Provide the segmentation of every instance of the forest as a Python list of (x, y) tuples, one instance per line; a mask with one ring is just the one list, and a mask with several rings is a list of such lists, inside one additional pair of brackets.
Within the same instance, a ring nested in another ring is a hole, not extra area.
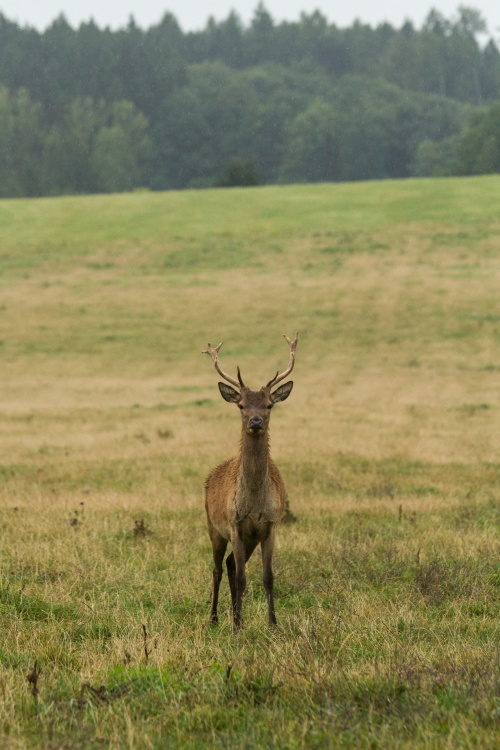
[(319, 12), (301, 15), (298, 21), (276, 23), (263, 4), (258, 5), (247, 27), (234, 12), (221, 22), (210, 19), (202, 31), (183, 32), (174, 16), (168, 12), (158, 24), (142, 30), (131, 17), (127, 27), (114, 31), (89, 22), (73, 29), (61, 15), (43, 32), (16, 24), (0, 13), (0, 197), (121, 192), (137, 189), (159, 190), (240, 185), (343, 181), (500, 172), (500, 52), (477, 9), (460, 6), (450, 20), (433, 9), (419, 29), (407, 21), (399, 30), (387, 23), (374, 27), (358, 22), (347, 28), (336, 27)]

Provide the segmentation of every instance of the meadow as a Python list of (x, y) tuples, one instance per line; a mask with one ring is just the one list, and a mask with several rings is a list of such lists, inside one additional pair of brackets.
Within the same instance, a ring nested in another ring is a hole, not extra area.
[[(0, 451), (0, 748), (136, 748), (373, 748), (495, 748), (500, 730), (500, 458), (500, 177), (73, 197), (0, 201)], [(220, 399), (214, 367), (202, 350), (223, 340), (222, 367), (235, 374), (237, 363), (250, 387), (258, 388), (289, 360), (282, 334), (300, 332), (292, 396), (272, 412), (271, 449), (286, 482), (293, 519), (279, 530), (275, 567), (277, 629), (268, 629), (259, 552), (249, 562), (243, 631), (232, 634), (227, 578), (222, 583), (218, 626), (207, 627), (212, 564), (203, 506), (203, 481), (211, 468), (237, 451), (240, 425), (237, 409)]]

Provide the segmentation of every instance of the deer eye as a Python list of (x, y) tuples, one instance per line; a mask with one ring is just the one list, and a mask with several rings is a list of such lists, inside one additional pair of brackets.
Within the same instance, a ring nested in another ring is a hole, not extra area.
[(271, 410), (273, 408), (274, 404), (273, 405), (272, 403), (268, 405), (267, 408), (267, 409)]
[(240, 403), (237, 404), (237, 405), (240, 410), (242, 411), (244, 408), (242, 404)]

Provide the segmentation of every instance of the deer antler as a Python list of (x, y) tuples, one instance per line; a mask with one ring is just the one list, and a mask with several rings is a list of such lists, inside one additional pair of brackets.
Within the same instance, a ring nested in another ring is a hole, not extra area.
[(202, 352), (210, 355), (213, 361), (216, 371), (227, 381), (238, 388), (245, 387), (241, 377), (239, 366), (237, 369), (238, 381), (237, 381), (222, 370), (219, 363), (218, 352), (222, 346), (223, 342), (221, 342), (217, 347), (213, 348), (209, 342), (207, 348), (207, 349)]
[(288, 365), (287, 369), (280, 374), (279, 370), (273, 378), (267, 383), (266, 388), (270, 388), (280, 382), (286, 377), (290, 374), (293, 369), (295, 360), (295, 353), (298, 341), (298, 330), (293, 341), (290, 340), (286, 334), (282, 334), (290, 347), (290, 356)]

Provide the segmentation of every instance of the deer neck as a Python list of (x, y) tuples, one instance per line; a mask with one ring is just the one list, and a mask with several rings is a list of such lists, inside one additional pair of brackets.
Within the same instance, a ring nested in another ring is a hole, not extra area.
[(269, 437), (267, 429), (262, 436), (250, 436), (243, 429), (241, 441), (241, 453), (240, 476), (242, 485), (252, 492), (257, 492), (268, 483), (269, 455)]

